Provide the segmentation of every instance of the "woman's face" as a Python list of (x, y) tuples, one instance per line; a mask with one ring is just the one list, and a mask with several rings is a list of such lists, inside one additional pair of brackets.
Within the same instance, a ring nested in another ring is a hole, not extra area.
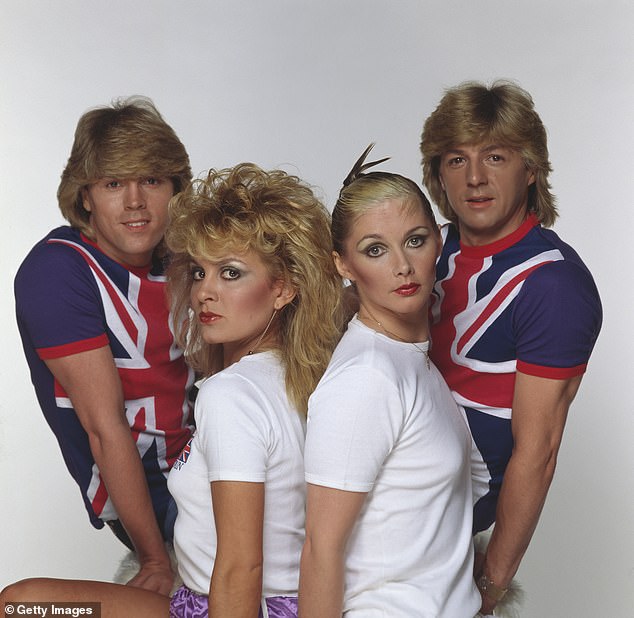
[(335, 254), (335, 262), (340, 275), (355, 282), (360, 300), (360, 318), (366, 314), (383, 324), (385, 328), (399, 334), (406, 332), (421, 341), (427, 338), (427, 306), (435, 279), (435, 265), (441, 249), (440, 235), (437, 226), (431, 221), (415, 198), (387, 199), (372, 206), (355, 220), (350, 228), (351, 232), (344, 242), (342, 255)]
[(246, 252), (228, 253), (214, 260), (202, 259), (192, 260), (191, 270), (192, 282), (190, 297), (191, 306), (200, 325), (203, 340), (209, 344), (223, 344), (224, 367), (234, 363), (256, 347), (261, 350), (275, 345), (275, 323), (271, 324), (266, 336), (258, 343), (275, 310), (279, 310), (292, 300), (295, 294), (284, 281), (272, 279), (267, 266), (256, 252), (250, 250)]

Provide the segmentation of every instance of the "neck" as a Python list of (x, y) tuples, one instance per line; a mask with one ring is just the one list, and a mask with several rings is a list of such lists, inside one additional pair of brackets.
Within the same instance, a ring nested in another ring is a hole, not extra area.
[(367, 326), (382, 333), (395, 340), (407, 343), (412, 343), (426, 341), (428, 338), (428, 329), (426, 312), (423, 316), (417, 314), (412, 322), (400, 320), (387, 321), (383, 319), (379, 320), (365, 306), (361, 306), (358, 313), (358, 318)]

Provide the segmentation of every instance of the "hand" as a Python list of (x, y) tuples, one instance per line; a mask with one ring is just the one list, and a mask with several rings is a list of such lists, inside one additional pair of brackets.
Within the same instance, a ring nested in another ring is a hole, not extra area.
[(170, 595), (175, 579), (175, 574), (170, 565), (162, 562), (151, 561), (144, 564), (136, 575), (126, 584), (168, 596)]

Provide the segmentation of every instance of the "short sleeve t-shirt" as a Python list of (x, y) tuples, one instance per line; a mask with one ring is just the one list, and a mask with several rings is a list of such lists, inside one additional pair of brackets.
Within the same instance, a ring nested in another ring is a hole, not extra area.
[(122, 383), (126, 415), (143, 464), (154, 507), (160, 524), (169, 500), (166, 482), (167, 473), (191, 435), (191, 407), (186, 394), (193, 381), (193, 374), (185, 364), (182, 352), (175, 344), (167, 301), (162, 263), (148, 268), (129, 268), (109, 258), (92, 242), (75, 229), (65, 226), (54, 230), (34, 247), (20, 267), (15, 279), (16, 315), (23, 346), (40, 406), (48, 423), (55, 434), (67, 467), (79, 486), (92, 524), (100, 529), (105, 521), (118, 518), (91, 454), (88, 438), (79, 421), (69, 398), (44, 362), (109, 345)]

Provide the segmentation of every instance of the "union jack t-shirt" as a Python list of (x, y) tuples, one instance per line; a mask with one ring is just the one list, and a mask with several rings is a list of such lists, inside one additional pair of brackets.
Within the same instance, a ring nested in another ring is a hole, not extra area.
[(443, 228), (443, 250), (437, 265), (436, 279), (431, 306), (431, 356), (447, 382), (456, 400), (465, 410), (478, 452), (473, 463), (475, 496), (474, 531), (487, 529), (495, 519), (495, 510), (504, 472), (512, 451), (511, 413), (516, 371), (552, 379), (567, 379), (584, 373), (601, 325), (602, 315), (599, 294), (590, 273), (575, 251), (550, 230), (541, 227), (532, 214), (514, 233), (491, 244), (477, 247), (461, 245), (457, 229), (451, 224)]
[(174, 343), (161, 263), (147, 268), (126, 267), (108, 257), (92, 242), (75, 229), (65, 226), (54, 230), (34, 247), (18, 270), (15, 281), (16, 311), (21, 338), (40, 406), (59, 443), (66, 465), (79, 486), (92, 524), (98, 528), (104, 527), (102, 522), (118, 518), (91, 454), (87, 435), (74, 412), (72, 402), (48, 369), (44, 360), (63, 357), (109, 345), (122, 383), (126, 415), (143, 464), (157, 518), (161, 525), (169, 500), (166, 475), (191, 435), (191, 408), (187, 393), (193, 381), (193, 374), (185, 364), (182, 352)]

